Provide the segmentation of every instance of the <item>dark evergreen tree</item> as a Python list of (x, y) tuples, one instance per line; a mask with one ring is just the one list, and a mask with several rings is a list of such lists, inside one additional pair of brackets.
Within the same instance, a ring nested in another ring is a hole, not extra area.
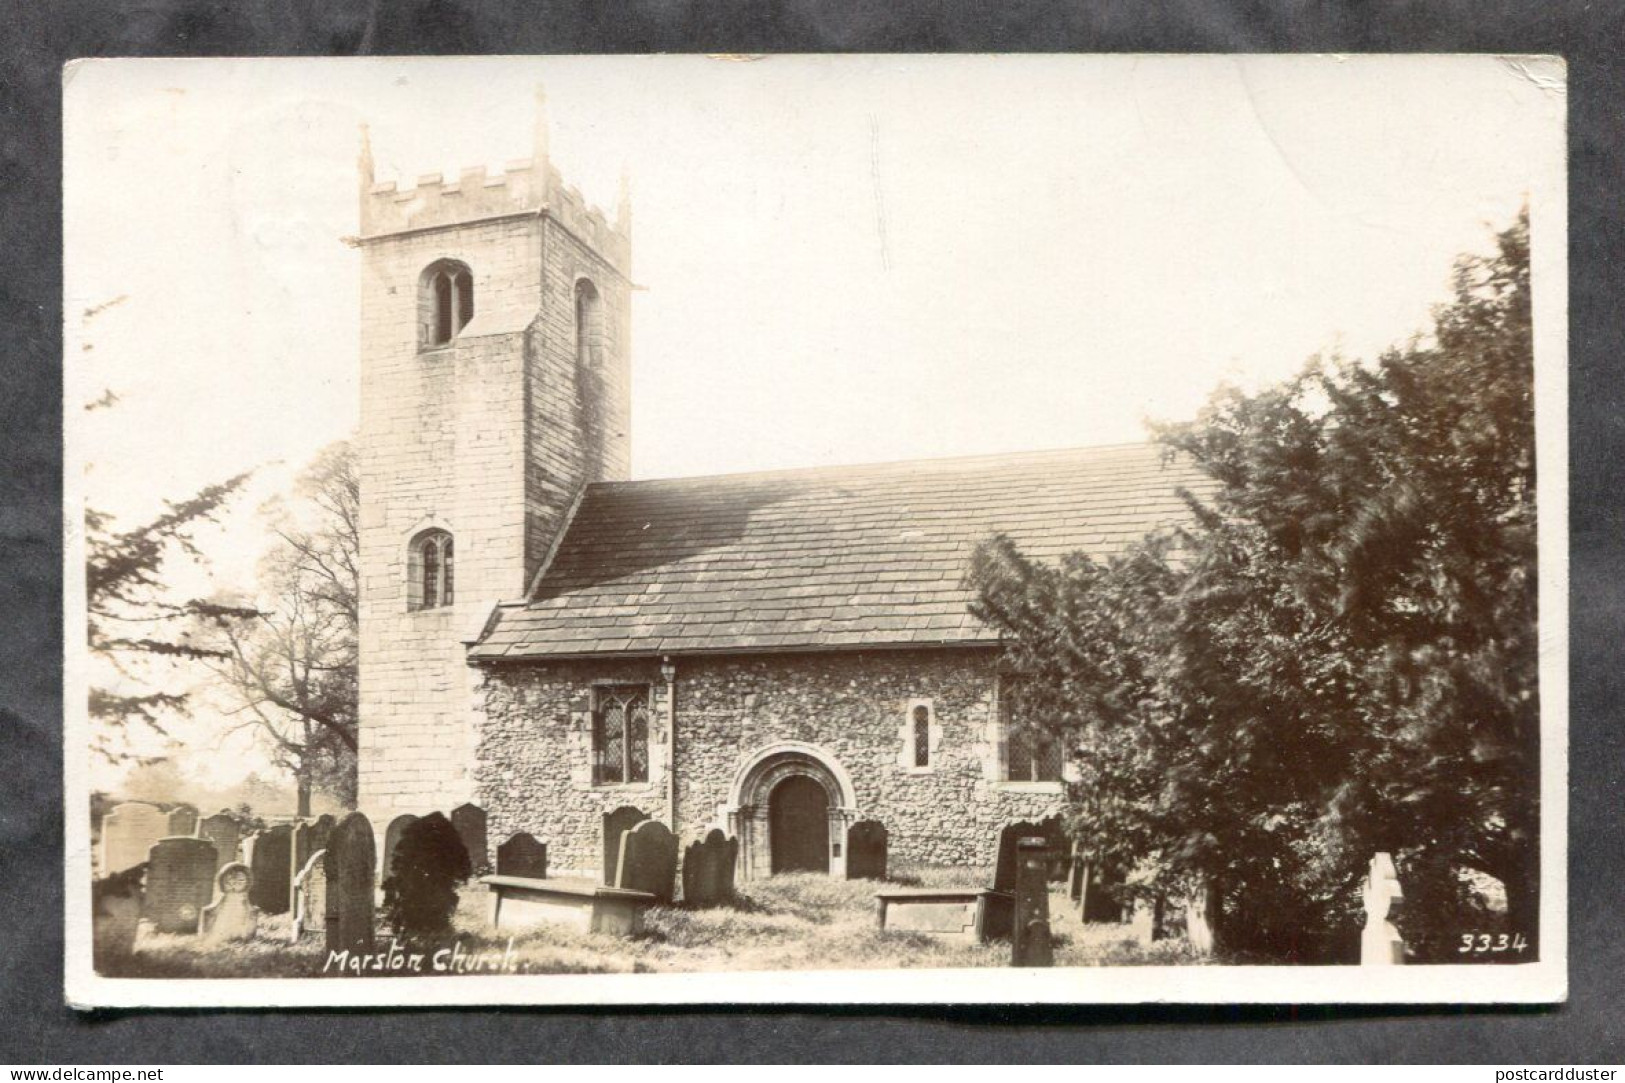
[(1358, 881), (1373, 850), (1393, 852), (1408, 894), (1401, 927), (1422, 958), (1446, 958), (1475, 917), (1463, 870), (1481, 871), (1506, 886), (1508, 928), (1533, 940), (1537, 925), (1539, 734), (1533, 368), (1527, 216), (1499, 235), (1496, 255), (1459, 261), (1452, 301), (1436, 310), (1433, 331), (1371, 364), (1314, 361), (1292, 381), (1253, 395), (1223, 389), (1194, 422), (1156, 429), (1169, 451), (1190, 457), (1213, 485), (1188, 496), (1194, 523), (1103, 564), (1076, 553), (1056, 568), (1027, 560), (1007, 538), (981, 546), (971, 565), (977, 615), (1004, 634), (1015, 692), (1074, 746), (1083, 782), (1074, 788), (1072, 830), (1099, 859), (1141, 869), (1141, 890), (1177, 894), (1201, 881), (1221, 896), (1216, 933), (1233, 949), (1293, 960), (1325, 960), (1353, 942)]

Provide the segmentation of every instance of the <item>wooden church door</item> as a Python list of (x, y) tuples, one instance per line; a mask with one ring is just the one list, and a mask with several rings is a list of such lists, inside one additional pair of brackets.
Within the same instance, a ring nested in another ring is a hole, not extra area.
[(824, 787), (812, 778), (796, 775), (784, 780), (773, 790), (769, 800), (769, 826), (772, 872), (811, 871), (827, 873), (829, 869), (829, 799)]

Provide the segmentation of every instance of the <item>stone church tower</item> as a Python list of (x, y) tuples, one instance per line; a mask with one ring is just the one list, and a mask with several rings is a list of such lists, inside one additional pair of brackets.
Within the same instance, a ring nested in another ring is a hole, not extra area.
[(464, 653), (498, 602), (520, 599), (543, 566), (586, 483), (626, 478), (629, 464), (630, 213), (625, 184), (613, 223), (565, 183), (549, 163), (546, 122), (539, 94), (533, 156), (494, 174), (475, 167), (452, 179), (426, 174), (410, 189), (374, 182), (370, 148), (364, 140), (360, 169), (361, 334), (360, 713), (359, 803), (380, 825), (395, 812), (445, 811), (473, 797), (473, 678)]

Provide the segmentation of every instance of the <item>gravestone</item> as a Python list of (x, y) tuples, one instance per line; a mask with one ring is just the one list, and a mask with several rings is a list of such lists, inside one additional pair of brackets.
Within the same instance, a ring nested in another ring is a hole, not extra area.
[(229, 941), (252, 939), (257, 923), (255, 912), (249, 900), (252, 883), (252, 874), (248, 866), (239, 862), (230, 862), (220, 869), (215, 878), (216, 898), (203, 912), (201, 927), (203, 945), (215, 948)]
[(1038, 822), (1023, 821), (1006, 825), (1001, 830), (998, 843), (993, 888), (998, 891), (1010, 892), (1015, 889), (1017, 874), (1016, 852), (1019, 841), (1026, 837), (1043, 837), (1049, 849), (1050, 864), (1046, 871), (1047, 879), (1063, 879), (1065, 874), (1064, 863), (1058, 856), (1066, 853), (1069, 846), (1059, 816), (1052, 816)]
[(287, 825), (279, 825), (268, 829), (254, 838), (250, 864), (253, 880), (250, 902), (262, 912), (268, 914), (281, 914), (289, 911), (292, 831)]
[(1217, 895), (1205, 882), (1192, 891), (1186, 899), (1184, 911), (1187, 941), (1194, 951), (1203, 955), (1211, 954), (1214, 946), (1213, 922), (1218, 901)]
[(296, 941), (307, 932), (320, 932), (325, 929), (326, 893), (325, 850), (316, 850), (307, 860), (295, 877), (293, 885), (293, 916), (291, 938)]
[(310, 844), (312, 853), (326, 848), (328, 839), (336, 821), (332, 814), (324, 813), (311, 824), (311, 833)]
[(135, 940), (143, 906), (143, 886), (144, 870), (139, 867), (95, 880), (92, 887), (93, 963), (98, 973), (106, 974), (122, 965), (133, 953)]
[(738, 852), (738, 840), (725, 835), (720, 829), (711, 829), (703, 840), (691, 844), (685, 849), (682, 866), (683, 904), (695, 908), (716, 906), (730, 902), (734, 896), (734, 878)]
[(543, 879), (547, 878), (547, 847), (528, 833), (521, 832), (515, 834), (499, 846), (497, 852), (496, 871), (498, 875)]
[(420, 818), (413, 814), (403, 814), (392, 819), (386, 828), (378, 877), (380, 885), (391, 873), (394, 853), (402, 834)]
[(655, 896), (659, 902), (669, 904), (674, 896), (677, 859), (677, 839), (663, 823), (653, 820), (646, 820), (624, 833), (614, 886), (648, 893)]
[(491, 867), (487, 837), (487, 815), (484, 809), (472, 804), (464, 804), (452, 810), (450, 819), (468, 854), (471, 867), (476, 874)]
[(1370, 862), (1367, 876), (1362, 886), (1362, 897), (1366, 918), (1361, 940), (1361, 966), (1404, 965), (1406, 946), (1392, 919), (1405, 898), (1390, 853), (1377, 852)]
[(1054, 965), (1048, 909), (1048, 887), (1050, 867), (1053, 856), (1049, 840), (1042, 836), (1031, 836), (1018, 839), (1016, 851), (1015, 909), (1012, 936), (1012, 967), (1048, 967)]
[(623, 834), (650, 818), (644, 812), (632, 806), (622, 806), (603, 816), (604, 866), (604, 884), (614, 885), (620, 854)]
[(345, 817), (331, 832), (324, 856), (326, 903), (324, 919), (327, 949), (367, 953), (374, 948), (374, 914), (376, 857), (373, 828), (365, 816), (357, 811)]
[(196, 835), (199, 817), (198, 811), (190, 805), (181, 804), (168, 812), (168, 837), (187, 837)]
[(151, 848), (148, 866), (144, 914), (157, 932), (192, 935), (198, 933), (201, 913), (209, 905), (213, 892), (216, 864), (214, 845), (207, 840), (187, 837), (174, 837), (161, 840)]
[(855, 823), (848, 829), (846, 870), (847, 879), (864, 879), (885, 880), (887, 871), (888, 833), (883, 824), (873, 820), (863, 820)]
[(168, 817), (155, 806), (144, 802), (125, 802), (111, 809), (101, 820), (101, 872), (105, 877), (121, 872), (146, 862), (151, 847), (168, 834)]
[(208, 839), (214, 844), (216, 851), (217, 869), (237, 861), (239, 856), (240, 832), (237, 821), (228, 813), (224, 811), (203, 819), (199, 822), (197, 832), (199, 837)]

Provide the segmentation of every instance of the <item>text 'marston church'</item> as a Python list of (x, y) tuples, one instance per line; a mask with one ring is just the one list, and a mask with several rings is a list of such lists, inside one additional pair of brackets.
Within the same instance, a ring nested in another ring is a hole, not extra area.
[(1001, 824), (1044, 816), (1062, 803), (1064, 758), (1056, 744), (1026, 737), (1001, 705), (998, 637), (970, 615), (962, 578), (973, 546), (1000, 530), (1038, 558), (1080, 549), (1101, 558), (1186, 514), (1178, 489), (1200, 483), (1194, 471), (1143, 445), (663, 480), (629, 480), (631, 221), (626, 192), (613, 219), (587, 204), (549, 164), (545, 119), (538, 118), (533, 156), (501, 171), (422, 176), (411, 190), (374, 182), (370, 152), (361, 164), (361, 562), (359, 806), (380, 822), (473, 801), (487, 809), (494, 838), (525, 830), (545, 842), (559, 872), (598, 870), (603, 813), (631, 804), (689, 839), (716, 825), (739, 837), (742, 876), (789, 870), (844, 872), (845, 827), (861, 818), (881, 821), (897, 864), (990, 865)]

